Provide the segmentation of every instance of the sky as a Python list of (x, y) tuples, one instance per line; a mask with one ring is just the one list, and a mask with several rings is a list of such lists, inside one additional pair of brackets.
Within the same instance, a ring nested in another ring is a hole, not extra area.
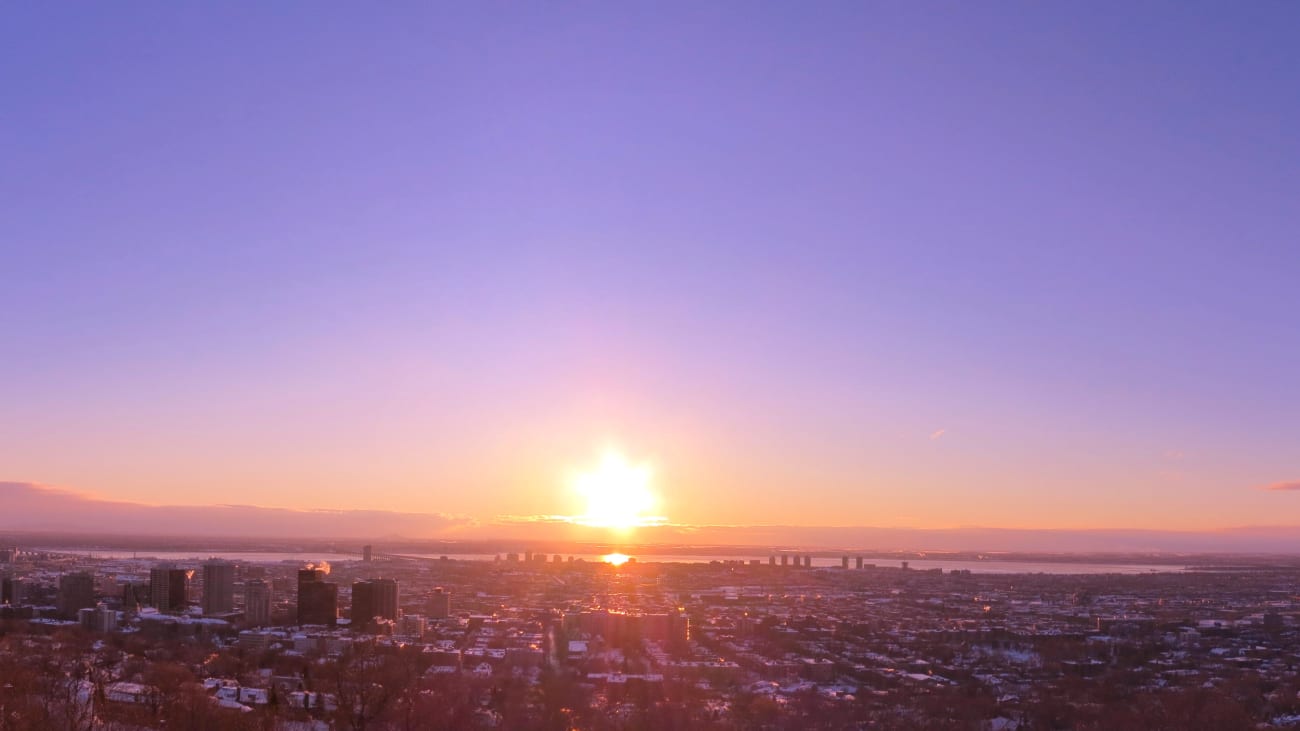
[(127, 503), (407, 512), (475, 520), (582, 512), (571, 480), (613, 447), (650, 468), (659, 513), (674, 524), (1181, 530), (1300, 523), (1300, 42), (1300, 5), (1286, 2), (914, 3), (177, 3), (12, 3), (0, 8), (0, 481)]

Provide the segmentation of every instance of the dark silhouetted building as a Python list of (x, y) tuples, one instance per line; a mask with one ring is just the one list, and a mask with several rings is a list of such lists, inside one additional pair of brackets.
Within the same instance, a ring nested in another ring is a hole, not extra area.
[(6, 603), (14, 606), (18, 606), (24, 604), (26, 599), (26, 583), (21, 579), (10, 577), (4, 577), (0, 582), (0, 604)]
[(352, 609), (351, 618), (353, 627), (364, 627), (377, 617), (396, 621), (398, 609), (398, 583), (391, 579), (376, 579), (354, 583), (352, 589)]
[(193, 574), (193, 570), (181, 569), (172, 566), (159, 566), (150, 570), (150, 596), (152, 605), (162, 612), (180, 611), (185, 607), (188, 601), (188, 593), (189, 581)]
[(444, 619), (450, 617), (450, 592), (441, 587), (436, 587), (431, 595), (429, 603), (429, 617), (436, 619)]
[(338, 585), (324, 580), (327, 573), (320, 569), (309, 568), (298, 570), (298, 599), (297, 616), (299, 624), (336, 625), (338, 616)]
[(27, 601), (27, 588), (21, 579), (15, 579), (10, 576), (5, 576), (4, 580), (0, 580), (0, 604), (6, 604), (14, 606), (20, 605)]
[(260, 579), (253, 579), (245, 582), (244, 589), (245, 621), (249, 624), (255, 626), (263, 626), (271, 624), (272, 594), (271, 586), (265, 581)]
[(133, 582), (128, 582), (123, 585), (122, 610), (128, 612), (139, 612), (140, 608), (151, 604), (151, 592), (149, 583)]
[(233, 563), (218, 559), (213, 559), (203, 564), (203, 597), (202, 606), (204, 615), (211, 615), (228, 613), (234, 610), (234, 582), (235, 568)]
[(94, 580), (92, 574), (83, 572), (62, 575), (59, 580), (58, 603), (58, 611), (66, 617), (76, 617), (79, 610), (94, 607), (96, 603), (94, 593)]
[(371, 562), (373, 558), (373, 549), (372, 545), (365, 545), (363, 548), (363, 562)]
[(103, 603), (99, 603), (96, 607), (79, 609), (77, 615), (78, 621), (84, 629), (93, 632), (111, 632), (116, 630), (118, 625), (116, 611), (106, 607)]

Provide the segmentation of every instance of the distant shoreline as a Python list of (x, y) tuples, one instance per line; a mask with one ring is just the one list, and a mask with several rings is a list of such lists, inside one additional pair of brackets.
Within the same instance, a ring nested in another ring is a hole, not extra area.
[(1072, 567), (1087, 565), (1186, 571), (1233, 571), (1300, 570), (1300, 555), (1214, 552), (1210, 553), (1038, 552), (935, 551), (699, 545), (476, 541), (456, 542), (395, 539), (368, 544), (358, 541), (278, 540), (227, 538), (178, 540), (160, 536), (85, 536), (37, 534), (0, 536), (0, 540), (28, 550), (70, 554), (137, 553), (143, 558), (156, 554), (171, 558), (216, 555), (274, 554), (319, 556), (331, 560), (361, 559), (363, 545), (373, 545), (376, 554), (416, 558), (490, 559), (496, 555), (533, 552), (548, 555), (595, 557), (612, 552), (622, 552), (645, 560), (699, 563), (712, 560), (757, 561), (764, 564), (783, 555), (810, 556), (817, 567), (837, 565), (847, 556), (852, 569), (858, 560), (881, 567), (898, 567), (904, 560), (918, 569), (956, 563), (977, 570), (981, 566), (1001, 569), (1011, 564), (1033, 564)]

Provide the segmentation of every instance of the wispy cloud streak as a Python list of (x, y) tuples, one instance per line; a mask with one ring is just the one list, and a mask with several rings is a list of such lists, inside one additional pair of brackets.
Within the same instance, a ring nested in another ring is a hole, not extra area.
[(152, 505), (122, 501), (105, 500), (59, 488), (24, 482), (0, 482), (0, 530), (67, 530), (112, 533), (141, 533), (261, 537), (293, 537), (334, 536), (342, 538), (394, 535), (427, 536), (454, 533), (473, 526), (475, 522), (466, 517), (435, 513), (414, 513), (378, 510), (300, 510), (243, 505)]

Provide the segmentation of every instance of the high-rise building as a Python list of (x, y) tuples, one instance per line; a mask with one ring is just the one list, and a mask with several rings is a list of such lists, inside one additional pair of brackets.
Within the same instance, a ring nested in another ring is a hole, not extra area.
[(24, 605), (26, 598), (26, 583), (21, 579), (10, 577), (5, 577), (0, 582), (0, 604), (7, 603), (13, 606)]
[(298, 571), (298, 600), (297, 615), (299, 624), (311, 624), (336, 625), (338, 616), (338, 584), (323, 581), (327, 573), (322, 569), (307, 568)]
[(188, 589), (193, 570), (181, 569), (168, 565), (163, 565), (151, 569), (150, 576), (150, 593), (151, 603), (161, 612), (181, 611), (188, 603)]
[(272, 593), (271, 587), (266, 581), (259, 579), (254, 579), (244, 582), (244, 592), (245, 621), (252, 626), (263, 626), (271, 624)]
[(219, 559), (213, 559), (203, 564), (203, 597), (202, 606), (204, 615), (210, 615), (228, 613), (234, 610), (234, 582), (235, 568), (233, 563)]
[(354, 583), (352, 589), (352, 609), (351, 620), (354, 627), (364, 627), (377, 617), (392, 620), (397, 619), (398, 605), (398, 583), (391, 579), (376, 579)]
[(368, 544), (363, 547), (363, 562), (371, 562), (373, 557), (373, 546)]
[(399, 634), (417, 638), (423, 637), (426, 627), (425, 618), (420, 615), (412, 615), (408, 614), (403, 616), (399, 621)]
[(860, 570), (864, 568), (863, 567), (864, 560), (862, 556), (857, 556), (855, 560), (856, 569)]
[(429, 603), (429, 617), (435, 619), (444, 619), (450, 617), (450, 591), (446, 590), (442, 587), (436, 587), (431, 595)]
[(59, 582), (58, 601), (58, 611), (66, 617), (76, 617), (79, 610), (95, 606), (94, 589), (94, 580), (92, 575), (84, 572), (61, 575)]
[(0, 563), (6, 564), (15, 562), (19, 554), (19, 550), (15, 547), (5, 547), (0, 549)]
[(117, 629), (117, 612), (106, 607), (103, 603), (99, 603), (96, 607), (78, 609), (77, 616), (82, 628), (92, 632), (111, 632)]
[(122, 607), (124, 612), (139, 612), (140, 608), (151, 603), (151, 584), (140, 582), (127, 582), (122, 585)]
[(306, 624), (333, 625), (337, 623), (338, 613), (338, 585), (334, 583), (321, 581), (299, 584), (298, 613), (298, 624)]

